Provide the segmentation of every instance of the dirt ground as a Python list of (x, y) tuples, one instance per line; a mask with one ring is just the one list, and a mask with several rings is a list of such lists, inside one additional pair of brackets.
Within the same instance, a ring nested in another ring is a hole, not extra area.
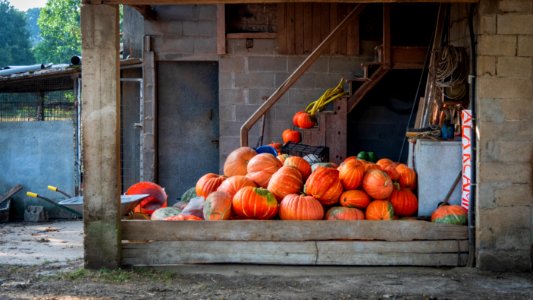
[(0, 224), (0, 299), (294, 299), (533, 299), (533, 275), (529, 273), (492, 273), (470, 268), (362, 267), (309, 267), (236, 265), (186, 266), (162, 270), (145, 269), (125, 270), (105, 270), (91, 271), (83, 269), (82, 222), (54, 222), (39, 224), (17, 223)]

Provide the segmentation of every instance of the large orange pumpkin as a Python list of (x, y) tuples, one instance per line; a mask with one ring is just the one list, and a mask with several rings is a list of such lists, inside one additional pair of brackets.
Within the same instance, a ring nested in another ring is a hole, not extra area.
[(232, 151), (228, 156), (224, 164), (224, 175), (228, 177), (238, 175), (247, 175), (247, 165), (250, 159), (258, 153), (253, 149), (249, 147), (241, 147)]
[(363, 164), (356, 160), (354, 161), (343, 162), (338, 168), (339, 173), (339, 177), (343, 186), (344, 190), (355, 190), (361, 185), (364, 174), (364, 168)]
[(418, 208), (418, 201), (416, 195), (412, 193), (410, 189), (404, 188), (394, 188), (392, 193), (390, 197), (390, 201), (393, 206), (395, 214), (400, 217), (406, 217), (413, 216), (417, 212)]
[(460, 225), (466, 225), (468, 220), (468, 211), (460, 205), (447, 205), (445, 204), (440, 206), (432, 213), (431, 217), (431, 221), (436, 223), (440, 223)]
[(409, 188), (412, 189), (416, 187), (416, 173), (415, 171), (404, 164), (398, 164), (400, 165), (396, 166), (396, 170), (399, 174), (399, 182), (401, 187)]
[(134, 211), (139, 212), (143, 214), (151, 215), (156, 209), (168, 206), (167, 205), (167, 195), (165, 191), (162, 187), (155, 183), (151, 182), (139, 182), (129, 187), (125, 194), (127, 195), (142, 194), (148, 194), (149, 196), (145, 198), (136, 206)]
[(305, 181), (308, 178), (312, 171), (311, 166), (306, 160), (301, 157), (297, 156), (288, 156), (284, 161), (284, 166), (288, 166), (293, 167), (299, 170), (302, 175), (302, 179)]
[(383, 171), (387, 173), (391, 179), (391, 180), (395, 181), (399, 180), (399, 174), (397, 170), (396, 169), (396, 165), (392, 164), (388, 165), (381, 167)]
[(251, 187), (247, 186), (240, 189), (235, 195), (232, 200), (233, 211), (241, 218), (258, 219), (272, 219), (278, 214), (278, 202), (272, 193), (267, 190), (268, 189)]
[(288, 194), (295, 194), (301, 192), (303, 186), (303, 182), (301, 173), (296, 168), (289, 166), (283, 166), (274, 173), (269, 181), (267, 189), (280, 201)]
[(363, 188), (366, 193), (371, 197), (375, 199), (387, 199), (391, 194), (393, 189), (393, 185), (392, 181), (388, 175), (384, 172), (380, 170), (376, 169), (369, 169), (365, 174), (363, 180)]
[(282, 139), (284, 144), (288, 143), (289, 142), (300, 143), (301, 139), (301, 135), (299, 131), (294, 130), (290, 129), (285, 129), (282, 133)]
[(205, 198), (212, 192), (216, 191), (221, 184), (227, 177), (225, 176), (213, 173), (208, 173), (204, 175), (197, 181), (197, 182), (195, 187), (197, 196), (200, 196)]
[(338, 202), (343, 190), (341, 182), (339, 178), (339, 171), (333, 168), (323, 167), (318, 167), (309, 177), (306, 182), (305, 187), (305, 193), (312, 196), (318, 200), (324, 205), (332, 205)]
[(374, 200), (367, 207), (365, 216), (367, 220), (392, 220), (394, 217), (394, 210), (392, 205), (390, 201), (384, 200)]
[(327, 211), (325, 219), (328, 220), (364, 220), (365, 218), (365, 214), (360, 210), (356, 208), (353, 208), (341, 206), (339, 207), (332, 207)]
[(240, 175), (236, 175), (228, 178), (221, 183), (217, 190), (218, 191), (223, 191), (228, 193), (231, 197), (232, 198), (238, 190), (245, 186), (249, 186), (256, 187), (256, 184), (250, 179), (245, 176)]
[(226, 220), (230, 219), (232, 211), (232, 197), (227, 192), (219, 191), (215, 191), (210, 194), (207, 198), (204, 203), (203, 211), (203, 215), (205, 220), (213, 221), (218, 220)]
[(248, 173), (246, 176), (255, 182), (259, 186), (265, 188), (268, 186), (268, 183), (273, 174), (280, 168), (281, 168), (282, 164), (276, 157), (268, 153), (262, 153), (255, 156), (249, 161), (247, 169)]
[(369, 196), (363, 191), (359, 190), (350, 190), (343, 192), (340, 197), (340, 204), (343, 206), (348, 207), (352, 207), (362, 209), (364, 210), (369, 204), (371, 200)]
[(280, 204), (279, 213), (280, 219), (285, 220), (321, 220), (324, 216), (324, 211), (323, 207), (320, 202), (311, 196), (293, 194), (289, 194), (284, 197)]
[(293, 125), (300, 128), (307, 129), (313, 127), (316, 123), (316, 119), (313, 117), (308, 113), (304, 111), (298, 111), (293, 117)]
[(381, 158), (375, 163), (378, 165), (383, 169), (386, 167), (391, 165), (396, 166), (396, 163), (391, 160), (392, 159), (385, 158)]

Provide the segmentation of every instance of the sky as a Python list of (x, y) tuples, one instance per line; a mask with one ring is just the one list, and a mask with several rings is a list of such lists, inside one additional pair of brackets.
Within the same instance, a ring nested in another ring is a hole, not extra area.
[(48, 0), (8, 0), (9, 3), (16, 8), (21, 11), (25, 11), (29, 9), (29, 8), (40, 7), (44, 7), (47, 1)]

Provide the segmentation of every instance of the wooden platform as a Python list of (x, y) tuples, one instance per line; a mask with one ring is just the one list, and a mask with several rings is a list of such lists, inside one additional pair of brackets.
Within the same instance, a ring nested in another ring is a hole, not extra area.
[(188, 264), (216, 264), (223, 263), (236, 264), (310, 265), (437, 266), (464, 266), (468, 255), (467, 226), (436, 224), (424, 221), (218, 221), (136, 221), (122, 221), (122, 266), (164, 266)]

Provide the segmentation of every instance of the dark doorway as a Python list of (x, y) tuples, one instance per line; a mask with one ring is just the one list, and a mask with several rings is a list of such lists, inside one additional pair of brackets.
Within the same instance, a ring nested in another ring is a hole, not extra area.
[(166, 189), (170, 205), (176, 202), (177, 198), (187, 189), (194, 186), (199, 178), (206, 173), (211, 172), (218, 173), (219, 167), (219, 151), (218, 147), (219, 133), (218, 84), (218, 64), (214, 62), (159, 62), (158, 68), (158, 183)]

